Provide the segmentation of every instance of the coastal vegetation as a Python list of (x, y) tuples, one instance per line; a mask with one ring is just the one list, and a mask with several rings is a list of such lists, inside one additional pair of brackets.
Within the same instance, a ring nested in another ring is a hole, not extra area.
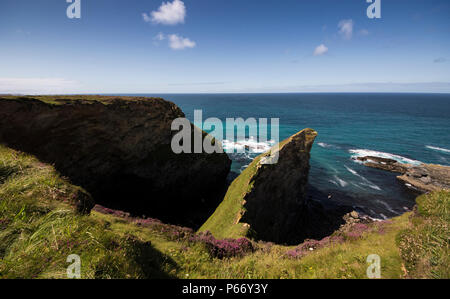
[(197, 233), (190, 229), (164, 224), (157, 220), (134, 218), (125, 213), (98, 207), (89, 214), (82, 213), (76, 206), (84, 191), (59, 174), (52, 166), (41, 162), (33, 156), (1, 146), (0, 151), (0, 278), (66, 278), (67, 258), (70, 254), (80, 254), (82, 278), (342, 278), (366, 278), (367, 255), (378, 254), (381, 258), (381, 278), (449, 278), (448, 267), (448, 234), (450, 191), (442, 191), (420, 196), (415, 210), (388, 221), (354, 225), (348, 230), (337, 231), (326, 240), (308, 240), (297, 246), (285, 246), (264, 242), (245, 239), (237, 240), (221, 240), (205, 233)]

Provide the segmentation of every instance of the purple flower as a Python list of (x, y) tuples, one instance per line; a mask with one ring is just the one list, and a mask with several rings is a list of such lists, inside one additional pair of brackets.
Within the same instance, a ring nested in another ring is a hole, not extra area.
[(245, 255), (246, 253), (254, 251), (253, 245), (249, 240), (245, 238), (235, 239), (227, 239), (219, 240), (215, 239), (213, 235), (209, 232), (199, 234), (195, 235), (190, 239), (194, 242), (199, 242), (205, 244), (211, 256), (216, 258), (223, 259), (221, 258), (239, 257)]

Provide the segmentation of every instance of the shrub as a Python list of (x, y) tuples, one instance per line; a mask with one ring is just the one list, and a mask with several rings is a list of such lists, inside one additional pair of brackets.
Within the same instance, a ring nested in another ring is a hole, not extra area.
[(206, 247), (211, 256), (219, 259), (235, 257), (241, 257), (250, 252), (255, 251), (252, 244), (247, 238), (217, 240), (209, 231), (202, 233), (198, 234), (192, 237), (191, 241), (204, 243)]

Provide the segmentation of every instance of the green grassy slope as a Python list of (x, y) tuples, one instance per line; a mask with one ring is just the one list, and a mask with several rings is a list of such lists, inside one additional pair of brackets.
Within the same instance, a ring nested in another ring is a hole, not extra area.
[(58, 175), (52, 167), (41, 163), (33, 157), (0, 146), (0, 278), (66, 278), (67, 257), (72, 254), (78, 254), (82, 261), (82, 277), (87, 278), (168, 277), (167, 270), (161, 263), (165, 260), (152, 246), (130, 235), (116, 233), (108, 229), (109, 223), (100, 218), (80, 215), (71, 203), (79, 196), (79, 188), (72, 185)]
[(78, 254), (81, 258), (82, 278), (366, 278), (367, 255), (378, 254), (381, 258), (381, 278), (424, 277), (449, 278), (448, 267), (448, 229), (450, 192), (441, 192), (419, 197), (417, 212), (408, 213), (389, 222), (371, 224), (359, 232), (338, 232), (334, 234), (341, 240), (322, 247), (306, 244), (315, 248), (297, 256), (289, 255), (296, 247), (279, 246), (267, 243), (253, 243), (255, 250), (245, 255), (222, 259), (214, 257), (203, 243), (193, 240), (195, 234), (188, 230), (151, 221), (139, 221), (93, 211), (90, 215), (79, 215), (72, 203), (80, 190), (61, 177), (51, 166), (41, 163), (33, 157), (0, 146), (0, 278), (66, 278), (67, 255)]
[(450, 253), (449, 249), (450, 239), (450, 232), (449, 228), (450, 220), (450, 191), (442, 191), (422, 196), (417, 199), (417, 210), (414, 216), (410, 220), (411, 224), (408, 229), (402, 232), (398, 235), (397, 242), (401, 250), (401, 254), (409, 277), (424, 278), (450, 278)]

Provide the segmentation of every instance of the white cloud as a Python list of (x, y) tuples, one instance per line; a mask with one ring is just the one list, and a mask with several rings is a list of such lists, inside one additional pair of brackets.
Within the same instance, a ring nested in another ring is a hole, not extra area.
[(196, 42), (192, 41), (188, 38), (186, 38), (179, 36), (176, 34), (170, 34), (172, 35), (168, 35), (169, 44), (170, 48), (174, 49), (175, 50), (182, 50), (186, 48), (193, 48), (196, 46)]
[(366, 29), (361, 29), (359, 32), (359, 33), (361, 36), (365, 36), (369, 35), (369, 31)]
[(150, 16), (146, 13), (143, 13), (142, 16), (144, 21), (147, 22), (151, 22), (152, 20)]
[(313, 55), (316, 56), (320, 56), (326, 54), (328, 52), (328, 48), (323, 44), (322, 44), (318, 46), (317, 46), (314, 51)]
[(157, 34), (154, 39), (159, 40), (157, 41), (162, 41), (166, 38), (164, 34), (160, 32), (160, 33)]
[(68, 93), (74, 90), (79, 87), (78, 82), (64, 79), (60, 78), (0, 78), (0, 93), (11, 94), (47, 94)]
[(179, 23), (183, 23), (186, 15), (186, 8), (183, 1), (179, 0), (175, 0), (172, 2), (163, 2), (157, 11), (151, 11), (150, 16), (144, 12), (142, 15), (145, 22), (151, 22), (159, 24), (170, 25), (175, 25)]
[(350, 19), (348, 20), (341, 20), (338, 25), (339, 31), (339, 33), (344, 39), (349, 40), (352, 38), (353, 32), (353, 26), (354, 24), (352, 20)]
[(162, 32), (159, 32), (153, 39), (153, 45), (155, 46), (159, 46), (162, 41), (166, 39), (165, 33), (164, 35)]

